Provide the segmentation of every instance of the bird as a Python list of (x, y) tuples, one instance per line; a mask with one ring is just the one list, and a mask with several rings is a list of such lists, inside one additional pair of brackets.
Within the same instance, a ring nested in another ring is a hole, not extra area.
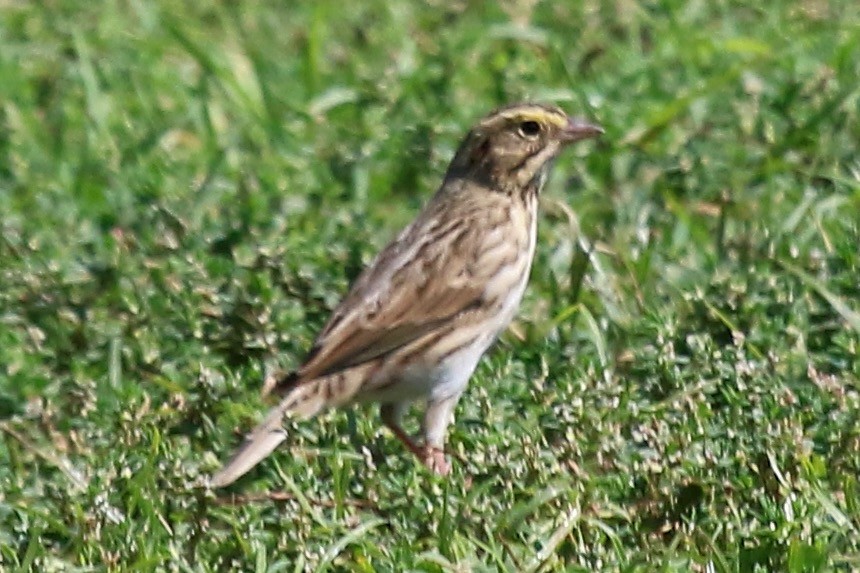
[[(536, 246), (538, 199), (556, 157), (567, 145), (603, 134), (602, 127), (586, 119), (573, 117), (551, 104), (524, 102), (500, 107), (479, 120), (461, 141), (439, 188), (416, 217), (362, 271), (324, 325), (299, 369), (267, 378), (263, 388), (279, 397), (279, 401), (210, 481), (212, 488), (225, 487), (240, 478), (275, 450), (287, 438), (284, 421), (310, 419), (324, 410), (359, 403), (379, 403), (381, 421), (434, 475), (447, 476), (452, 469), (444, 450), (448, 426), (453, 420), (454, 409), (481, 357), (511, 322), (518, 309), (527, 284)], [(419, 438), (413, 438), (402, 429), (401, 420), (412, 403), (425, 405)]]

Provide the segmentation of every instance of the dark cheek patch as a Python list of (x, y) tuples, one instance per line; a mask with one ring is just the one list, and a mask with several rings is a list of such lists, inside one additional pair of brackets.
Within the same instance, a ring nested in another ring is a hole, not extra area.
[(489, 150), (490, 144), (488, 139), (484, 138), (479, 144), (474, 146), (472, 150), (470, 158), (470, 162), (474, 164), (480, 163), (487, 157)]

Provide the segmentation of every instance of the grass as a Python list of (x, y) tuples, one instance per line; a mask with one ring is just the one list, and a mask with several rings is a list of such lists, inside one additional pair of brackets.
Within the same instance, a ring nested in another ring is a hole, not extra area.
[[(4, 571), (775, 571), (806, 572), (860, 569), (860, 87), (860, 11), (853, 1), (701, 2), (414, 3), (373, 0), (347, 9), (339, 3), (101, 2), (7, 2), (0, 14), (0, 568)], [(449, 442), (456, 469), (450, 482), (430, 477), (379, 424), (374, 411), (335, 412), (293, 428), (288, 446), (231, 489), (235, 504), (196, 487), (261, 415), (258, 391), (266, 368), (295, 365), (353, 277), (432, 193), (465, 127), (496, 105), (526, 98), (553, 101), (604, 124), (605, 138), (564, 154), (545, 193), (537, 261), (519, 320), (481, 365), (460, 405)]]

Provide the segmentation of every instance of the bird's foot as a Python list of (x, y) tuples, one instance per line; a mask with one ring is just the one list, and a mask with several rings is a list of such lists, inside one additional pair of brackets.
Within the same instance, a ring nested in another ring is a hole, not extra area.
[(430, 471), (442, 477), (448, 476), (451, 470), (451, 465), (447, 458), (443, 449), (430, 446), (425, 446), (422, 458), (422, 462), (427, 466)]

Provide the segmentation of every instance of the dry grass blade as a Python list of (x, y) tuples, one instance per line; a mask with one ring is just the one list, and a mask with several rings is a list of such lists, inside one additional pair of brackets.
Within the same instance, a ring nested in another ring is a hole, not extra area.
[[(280, 491), (275, 492), (268, 492), (253, 494), (237, 494), (223, 495), (216, 497), (216, 503), (220, 505), (229, 506), (238, 506), (257, 503), (301, 501), (298, 496), (290, 492)], [(318, 507), (327, 508), (336, 508), (342, 505), (358, 509), (364, 509), (376, 512), (380, 511), (376, 504), (368, 500), (350, 499), (345, 499), (339, 502), (309, 498), (304, 498), (311, 504)]]

